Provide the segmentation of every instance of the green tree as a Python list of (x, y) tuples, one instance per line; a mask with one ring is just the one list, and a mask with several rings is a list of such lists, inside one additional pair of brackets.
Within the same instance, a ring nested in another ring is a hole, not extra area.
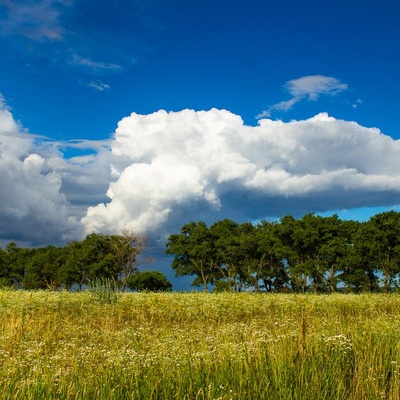
[(177, 276), (195, 276), (193, 283), (194, 286), (203, 285), (203, 290), (208, 292), (208, 285), (221, 277), (220, 269), (217, 263), (217, 259), (215, 245), (212, 234), (207, 226), (203, 221), (198, 222), (191, 222), (183, 226), (180, 233), (170, 235), (166, 244), (166, 254), (174, 255), (172, 266)]
[(10, 274), (10, 272), (8, 267), (6, 258), (7, 254), (5, 250), (3, 250), (0, 246), (0, 286), (11, 286), (13, 283)]
[(311, 279), (313, 290), (316, 292), (320, 291), (324, 289), (326, 265), (322, 256), (321, 251), (323, 247), (328, 242), (325, 234), (326, 222), (326, 218), (312, 214), (308, 214), (298, 221), (298, 226), (294, 233), (294, 238), (295, 248), (300, 260), (299, 266), (305, 275)]
[(62, 269), (63, 280), (70, 286), (77, 284), (80, 291), (84, 285), (89, 286), (100, 280), (112, 280), (116, 284), (122, 267), (120, 266), (118, 257), (113, 248), (113, 240), (115, 239), (110, 236), (102, 234), (93, 233), (86, 236), (83, 241), (74, 241), (68, 244), (65, 248), (65, 263)]
[(106, 279), (117, 282), (120, 274), (120, 266), (112, 249), (112, 241), (111, 236), (95, 233), (91, 233), (85, 237), (82, 243), (81, 251), (86, 260), (87, 266), (87, 271), (85, 280), (86, 284), (90, 285), (95, 281)]
[(229, 219), (224, 219), (213, 224), (210, 229), (214, 242), (215, 247), (216, 265), (220, 270), (223, 282), (218, 282), (218, 291), (226, 290), (229, 291), (238, 291), (240, 287), (239, 271), (241, 256), (241, 251), (239, 238), (240, 228), (239, 224)]
[(370, 244), (367, 238), (369, 228), (366, 223), (357, 223), (353, 222), (351, 229), (351, 238), (344, 258), (343, 256), (341, 271), (339, 278), (346, 286), (349, 289), (357, 293), (364, 291), (376, 291), (378, 288), (378, 278), (376, 274), (376, 266), (371, 257), (371, 253)]
[(141, 271), (131, 274), (127, 282), (127, 287), (134, 290), (139, 291), (166, 292), (170, 292), (172, 289), (172, 284), (169, 282), (164, 274), (158, 271), (146, 271), (140, 272)]
[(320, 249), (320, 258), (325, 267), (325, 272), (326, 284), (331, 292), (335, 292), (340, 281), (340, 275), (344, 268), (349, 255), (352, 250), (353, 243), (352, 239), (359, 226), (359, 223), (355, 221), (342, 221), (336, 215), (330, 217), (326, 217), (324, 221), (324, 241)]
[(63, 277), (63, 281), (66, 282), (66, 287), (71, 288), (74, 284), (78, 284), (78, 290), (81, 291), (84, 285), (88, 285), (90, 278), (90, 273), (89, 258), (85, 247), (83, 243), (78, 241), (72, 241), (66, 245), (64, 249), (65, 257), (65, 263), (63, 266), (61, 273)]
[(378, 214), (370, 218), (370, 220), (364, 224), (362, 235), (359, 239), (358, 246), (361, 247), (368, 258), (368, 262), (372, 269), (382, 272), (383, 279), (383, 288), (384, 292), (388, 292), (395, 282), (400, 270), (400, 213), (393, 211), (389, 211)]
[(265, 288), (268, 292), (272, 292), (274, 290), (278, 291), (284, 288), (289, 281), (289, 277), (285, 267), (284, 258), (284, 253), (282, 244), (277, 233), (277, 223), (267, 221), (263, 221), (255, 227), (255, 235), (257, 246), (257, 261), (260, 271), (260, 276), (264, 283)]
[(24, 287), (28, 289), (50, 289), (55, 290), (63, 286), (63, 283), (61, 279), (61, 274), (62, 266), (65, 262), (64, 258), (63, 249), (51, 245), (49, 246), (35, 249), (26, 265), (26, 273), (24, 279)]
[(384, 292), (388, 292), (395, 282), (400, 270), (400, 212), (390, 211), (375, 215), (370, 220), (370, 225), (372, 229), (372, 254), (374, 255), (374, 259), (383, 275)]
[(24, 280), (26, 272), (26, 266), (35, 250), (35, 249), (22, 248), (17, 246), (15, 242), (11, 242), (5, 247), (4, 262), (4, 268), (5, 272), (15, 287), (24, 288)]
[(299, 231), (301, 228), (298, 220), (296, 220), (292, 215), (286, 215), (280, 219), (280, 222), (277, 226), (276, 232), (281, 244), (281, 253), (290, 275), (290, 284), (293, 291), (305, 292), (308, 288), (307, 273), (304, 262), (305, 260), (302, 256), (299, 247), (298, 238), (301, 237)]
[(296, 220), (290, 216), (283, 217), (277, 230), (283, 244), (284, 254), (289, 266), (291, 278), (291, 283), (294, 290), (298, 290), (304, 292), (311, 286), (315, 292), (326, 291), (335, 291), (339, 278), (340, 269), (343, 263), (343, 258), (346, 257), (350, 241), (349, 232), (349, 224), (343, 222), (335, 215), (328, 217), (317, 216), (313, 214), (306, 214), (302, 219)]
[(262, 276), (263, 268), (263, 263), (259, 261), (258, 245), (256, 235), (256, 228), (250, 223), (244, 223), (240, 225), (239, 235), (240, 255), (240, 264), (239, 273), (241, 281), (248, 287), (252, 287), (258, 292), (260, 288), (260, 280)]

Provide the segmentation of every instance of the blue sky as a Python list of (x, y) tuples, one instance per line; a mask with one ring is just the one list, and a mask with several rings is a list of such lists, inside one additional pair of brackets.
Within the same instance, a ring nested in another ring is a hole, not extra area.
[(93, 231), (109, 233), (126, 228), (149, 234), (161, 248), (166, 237), (187, 222), (202, 219), (209, 223), (226, 217), (241, 221), (275, 218), (289, 213), (299, 217), (307, 212), (328, 213), (337, 212), (344, 218), (368, 219), (371, 215), (400, 205), (400, 129), (398, 111), (400, 56), (400, 3), (394, 0), (366, 0), (208, 1), (123, 0), (116, 2), (77, 0), (0, 1), (0, 163), (2, 168), (0, 202), (0, 242), (14, 241), (29, 245), (64, 243)]
[(316, 75), (332, 76), (348, 85), (348, 90), (337, 96), (322, 96), (316, 101), (299, 103), (288, 112), (276, 112), (272, 117), (287, 120), (310, 117), (323, 110), (337, 118), (356, 121), (362, 125), (379, 127), (386, 134), (397, 137), (397, 97), (400, 87), (398, 78), (400, 30), (398, 24), (400, 5), (394, 0), (373, 1), (364, 0), (249, 1), (245, 2), (209, 1), (166, 1), (160, 0), (107, 2), (74, 0), (19, 1), (1, 0), (0, 5), (0, 43), (2, 51), (0, 62), (0, 90), (18, 120), (33, 133), (63, 140), (80, 138), (97, 139), (110, 137), (120, 119), (134, 111), (143, 115), (162, 109), (178, 111), (187, 108), (207, 110), (213, 107), (227, 109), (241, 116), (247, 124), (256, 125), (255, 117), (271, 105), (291, 97), (284, 89), (285, 82), (305, 76)]

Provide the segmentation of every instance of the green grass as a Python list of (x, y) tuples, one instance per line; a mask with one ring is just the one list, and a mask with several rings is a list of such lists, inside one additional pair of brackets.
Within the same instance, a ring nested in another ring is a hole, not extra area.
[(159, 294), (122, 294), (109, 302), (94, 293), (0, 291), (0, 399), (144, 399), (256, 399), (319, 399), (400, 399), (400, 295), (273, 295), (248, 293), (230, 294), (177, 293)]

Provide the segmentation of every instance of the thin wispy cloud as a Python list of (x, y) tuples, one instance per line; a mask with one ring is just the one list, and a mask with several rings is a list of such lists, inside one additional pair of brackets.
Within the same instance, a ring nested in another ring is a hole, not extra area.
[(352, 105), (352, 106), (354, 109), (359, 108), (357, 107), (363, 103), (363, 101), (361, 99), (357, 99)]
[(112, 71), (116, 72), (121, 70), (123, 68), (117, 64), (104, 62), (90, 59), (91, 58), (83, 57), (74, 53), (71, 58), (71, 63), (76, 66), (80, 66), (86, 68), (95, 72), (112, 72)]
[(296, 104), (304, 100), (315, 101), (322, 95), (333, 96), (347, 89), (348, 85), (335, 78), (321, 75), (313, 75), (311, 76), (306, 76), (296, 79), (288, 81), (284, 86), (284, 88), (292, 97), (288, 100), (277, 103), (269, 107), (257, 116), (258, 119), (271, 116), (274, 111), (283, 111), (285, 112), (289, 110)]
[[(57, 65), (69, 66), (75, 69), (79, 68), (86, 73), (94, 75), (101, 75), (124, 71), (135, 63), (136, 59), (130, 54), (121, 38), (114, 35), (114, 31), (109, 26), (109, 40), (98, 41), (98, 30), (88, 30), (86, 25), (89, 21), (75, 18), (83, 12), (91, 16), (91, 12), (82, 10), (82, 3), (75, 0), (23, 0), (19, 1), (9, 0), (0, 0), (0, 37), (5, 38), (14, 45), (11, 50), (16, 53), (23, 53), (27, 60), (35, 62), (35, 56), (40, 56), (41, 60), (47, 60), (52, 66)], [(21, 37), (36, 43), (29, 43), (29, 48), (36, 50), (26, 53), (26, 46), (20, 46)], [(96, 7), (88, 5), (89, 10)], [(95, 89), (100, 90), (100, 85)], [(108, 87), (102, 87), (103, 91)]]
[(61, 8), (72, 4), (72, 1), (53, 0), (31, 1), (22, 1), (0, 0), (0, 8), (6, 9), (4, 15), (0, 20), (0, 34), (4, 36), (13, 35), (20, 35), (31, 39), (35, 41), (58, 41), (62, 40), (65, 30), (60, 21)]
[(92, 81), (88, 83), (87, 86), (97, 90), (98, 91), (102, 92), (106, 90), (110, 89), (110, 85), (107, 84), (101, 81)]

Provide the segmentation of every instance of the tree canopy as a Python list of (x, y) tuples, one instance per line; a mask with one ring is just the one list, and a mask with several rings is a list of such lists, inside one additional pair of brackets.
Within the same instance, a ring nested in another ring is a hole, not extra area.
[(138, 270), (138, 266), (152, 261), (152, 258), (144, 258), (142, 254), (146, 246), (146, 237), (128, 231), (124, 231), (119, 235), (108, 235), (93, 233), (88, 235), (81, 241), (73, 241), (62, 247), (48, 246), (39, 248), (27, 249), (18, 247), (15, 243), (9, 243), (0, 253), (0, 278), (2, 283), (25, 289), (71, 289), (75, 284), (80, 291), (84, 286), (91, 286), (94, 282), (106, 279), (114, 282), (118, 290), (124, 291), (130, 276)]
[(164, 274), (158, 271), (154, 270), (155, 271), (140, 271), (135, 273), (130, 276), (127, 282), (127, 286), (131, 289), (141, 292), (141, 291), (162, 292), (168, 292), (172, 290), (172, 286), (171, 282), (169, 282)]
[(175, 256), (172, 266), (177, 276), (190, 275), (194, 277), (193, 285), (202, 285), (204, 290), (208, 290), (209, 284), (213, 284), (218, 290), (239, 291), (245, 288), (260, 291), (331, 292), (346, 289), (356, 292), (382, 290), (386, 292), (397, 288), (400, 271), (400, 213), (393, 211), (376, 215), (366, 222), (346, 221), (339, 219), (337, 215), (326, 217), (310, 214), (298, 219), (288, 215), (274, 222), (264, 220), (257, 224), (245, 223), (240, 224), (228, 219), (220, 220), (209, 227), (202, 221), (185, 224), (179, 233), (170, 236), (166, 246), (166, 253)]

